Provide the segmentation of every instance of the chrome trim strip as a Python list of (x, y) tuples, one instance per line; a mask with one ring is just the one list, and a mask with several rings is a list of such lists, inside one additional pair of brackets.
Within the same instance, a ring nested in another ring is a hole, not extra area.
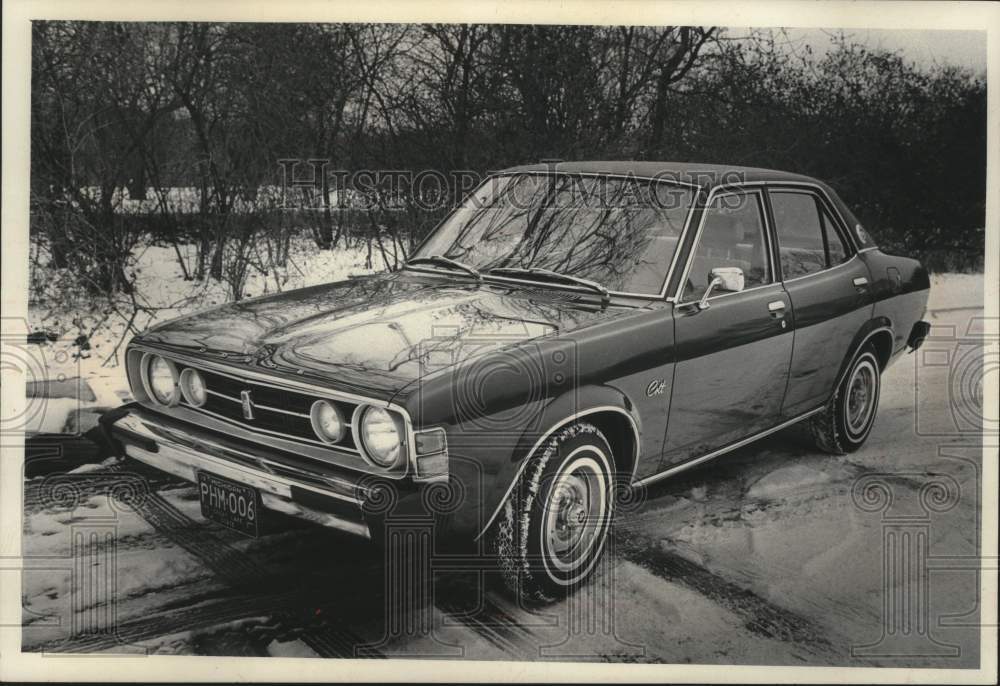
[[(203, 408), (195, 408), (185, 404), (178, 406), (196, 413), (210, 416), (233, 426), (241, 428), (252, 434), (263, 434), (300, 444), (306, 444), (326, 448), (333, 448), (338, 451), (351, 454), (358, 454), (357, 449), (339, 444), (331, 444), (312, 438), (274, 431), (258, 427), (250, 423), (222, 415)], [(255, 404), (255, 408), (262, 407)]]
[(807, 412), (768, 429), (699, 457), (694, 458), (633, 483), (633, 487), (643, 487), (698, 465), (744, 446), (766, 436), (788, 427), (823, 410), (825, 405)]
[(486, 178), (493, 178), (503, 176), (528, 175), (555, 175), (578, 176), (609, 178), (620, 178), (638, 180), (646, 180), (698, 189), (703, 187), (699, 184), (675, 179), (668, 175), (664, 177), (630, 173), (591, 171), (570, 171), (551, 169), (553, 170), (516, 170), (502, 171), (491, 174)]
[[(851, 363), (856, 359), (869, 340), (877, 334), (881, 332), (888, 332), (893, 342), (895, 341), (894, 332), (890, 326), (883, 326), (875, 328), (864, 337), (855, 349), (851, 358)], [(831, 399), (843, 381), (852, 364), (847, 364), (838, 376), (830, 394)], [(890, 362), (892, 359), (892, 354), (895, 352), (890, 344)], [(883, 368), (880, 372), (885, 370)]]
[(362, 402), (389, 408), (395, 405), (386, 401), (382, 401), (344, 391), (331, 390), (319, 385), (277, 377), (273, 375), (250, 369), (235, 370), (233, 366), (203, 359), (167, 346), (161, 347), (151, 343), (135, 343), (130, 349), (167, 356), (193, 367), (203, 369), (241, 381), (252, 381), (264, 385), (357, 403)]
[[(260, 409), (303, 418), (309, 419), (310, 415), (307, 413), (296, 412), (283, 409), (254, 402), (253, 405), (254, 409)], [(220, 398), (239, 404), (243, 401), (241, 399), (208, 389), (206, 389), (208, 393)], [(204, 409), (200, 406), (196, 406), (186, 403), (189, 406), (195, 409)]]
[(788, 279), (782, 279), (782, 283), (790, 283), (836, 270), (850, 265), (855, 259), (859, 259), (857, 254), (851, 256), (851, 258), (839, 264), (824, 268), (824, 269)]
[[(774, 283), (765, 284), (746, 289), (740, 291), (724, 292), (714, 295), (709, 298), (709, 302), (739, 295), (769, 288), (782, 287), (781, 282), (772, 282)], [(677, 303), (678, 308), (697, 304), (700, 300), (693, 300), (681, 303)], [(782, 288), (779, 292), (785, 294)]]
[(371, 540), (370, 528), (362, 522), (357, 522), (339, 517), (331, 513), (318, 511), (303, 505), (293, 500), (282, 499), (267, 493), (261, 493), (262, 504), (269, 509), (285, 513), (285, 514), (317, 523), (329, 528), (339, 530)]
[(685, 241), (690, 229), (691, 221), (698, 204), (699, 197), (703, 190), (699, 187), (695, 192), (683, 227), (681, 233), (678, 238), (664, 282), (659, 295), (660, 300), (666, 298), (667, 292), (671, 278), (678, 263)]
[(259, 409), (278, 413), (302, 418), (309, 419), (310, 415), (306, 413), (295, 412), (279, 408), (261, 404), (254, 402), (252, 407), (255, 409)]
[[(275, 489), (284, 492), (283, 485), (269, 475), (267, 479), (246, 477), (237, 472), (212, 464), (205, 470), (259, 489), (262, 505), (271, 509), (321, 524), (321, 525), (370, 539), (371, 535), (367, 525), (362, 522), (353, 522), (330, 513), (314, 510), (292, 500), (289, 487), (287, 496), (280, 493), (275, 493)], [(161, 448), (160, 453), (150, 453), (133, 444), (125, 446), (125, 453), (131, 458), (193, 483), (197, 483), (197, 472), (199, 468), (193, 464), (189, 455), (174, 448)], [(276, 485), (268, 486), (271, 482)]]
[(211, 389), (206, 389), (207, 393), (237, 403), (241, 403), (241, 399), (231, 396), (215, 391)]
[[(159, 452), (148, 452), (125, 438), (124, 442), (127, 453), (132, 456), (133, 449), (143, 456), (135, 458), (192, 482), (197, 482), (197, 470), (205, 470), (284, 497), (291, 497), (292, 486), (344, 501), (361, 509), (362, 501), (356, 494), (365, 491), (363, 487), (346, 480), (327, 476), (309, 474), (310, 478), (329, 482), (330, 489), (321, 488), (313, 483), (288, 478), (270, 469), (295, 472), (300, 470), (200, 438), (192, 439), (193, 447), (175, 442), (150, 430), (145, 420), (130, 413), (120, 419), (111, 426), (112, 433), (116, 429), (148, 439), (156, 443)], [(228, 452), (240, 456), (249, 462), (261, 465), (261, 470), (253, 469), (241, 463), (211, 454), (205, 451), (217, 450), (223, 454)], [(164, 459), (172, 460), (169, 469), (160, 462)], [(187, 471), (175, 471), (179, 464)], [(198, 450), (196, 445), (203, 445), (206, 450)], [(340, 488), (342, 492), (333, 489)]]
[(499, 503), (482, 530), (477, 534), (474, 540), (478, 541), (490, 527), (500, 512), (528, 464), (538, 450), (553, 433), (562, 427), (582, 417), (601, 412), (612, 411), (624, 415), (629, 421), (633, 432), (635, 444), (632, 474), (630, 481), (634, 478), (639, 461), (641, 450), (641, 437), (635, 419), (625, 410), (616, 406), (598, 406), (569, 416), (560, 421), (551, 427), (539, 438), (521, 461), (515, 474)]

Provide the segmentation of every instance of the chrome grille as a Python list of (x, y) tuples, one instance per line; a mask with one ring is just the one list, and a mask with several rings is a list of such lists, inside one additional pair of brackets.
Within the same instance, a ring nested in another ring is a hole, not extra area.
[[(317, 396), (276, 387), (180, 363), (177, 368), (179, 372), (188, 367), (195, 369), (204, 377), (208, 398), (202, 407), (195, 407), (182, 400), (180, 404), (195, 411), (202, 412), (239, 424), (251, 430), (269, 433), (316, 445), (357, 452), (357, 448), (350, 427), (350, 420), (357, 404), (334, 399), (325, 398), (339, 408), (348, 426), (346, 436), (334, 446), (322, 442), (314, 434), (310, 420), (310, 409)], [(248, 419), (244, 414), (243, 392), (248, 392), (252, 403), (252, 418)]]

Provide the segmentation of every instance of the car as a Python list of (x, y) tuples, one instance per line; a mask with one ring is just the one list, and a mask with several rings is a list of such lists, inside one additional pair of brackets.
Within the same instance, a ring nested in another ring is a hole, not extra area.
[(830, 186), (807, 176), (763, 169), (661, 162), (561, 162), (515, 167), (488, 176), (413, 252), (402, 269), (236, 302), (158, 325), (132, 340), (125, 356), (134, 402), (106, 414), (101, 423), (119, 453), (197, 484), (205, 517), (252, 535), (274, 510), (387, 544), (398, 523), (432, 522), (433, 540), (476, 544), (512, 590), (539, 603), (562, 596), (587, 580), (602, 554), (617, 503), (637, 490), (801, 421), (820, 450), (842, 454), (859, 449), (873, 431), (883, 371), (906, 350), (919, 348), (927, 334), (928, 273), (916, 260), (884, 254)]

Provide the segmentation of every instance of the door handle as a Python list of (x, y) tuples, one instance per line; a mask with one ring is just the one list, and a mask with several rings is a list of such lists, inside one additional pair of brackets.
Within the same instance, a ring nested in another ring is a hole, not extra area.
[(865, 288), (868, 284), (868, 279), (865, 277), (857, 277), (853, 279), (853, 285), (858, 288), (861, 289)]
[(780, 300), (768, 303), (768, 309), (772, 316), (779, 317), (783, 317), (785, 312), (786, 307), (784, 302)]

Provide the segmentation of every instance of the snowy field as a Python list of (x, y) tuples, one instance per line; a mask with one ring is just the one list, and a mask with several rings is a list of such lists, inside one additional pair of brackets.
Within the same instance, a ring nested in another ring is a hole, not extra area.
[[(83, 403), (73, 398), (48, 397), (43, 412), (29, 413), (28, 433), (76, 433), (94, 425), (97, 410), (117, 405), (131, 398), (123, 366), (125, 348), (134, 331), (142, 331), (157, 323), (228, 302), (226, 283), (216, 281), (185, 281), (174, 247), (152, 245), (138, 251), (130, 268), (134, 272), (138, 298), (149, 311), (139, 313), (131, 328), (125, 315), (109, 311), (106, 303), (95, 303), (85, 294), (59, 293), (52, 295), (34, 293), (28, 311), (28, 326), (31, 331), (51, 333), (57, 340), (32, 347), (28, 380), (81, 380)], [(319, 251), (311, 238), (293, 238), (287, 268), (266, 274), (251, 270), (244, 291), (248, 298), (337, 280), (374, 271), (365, 267), (366, 249)], [(181, 246), (181, 252), (190, 265), (194, 259), (194, 246)], [(36, 276), (36, 280), (57, 279), (59, 275), (43, 266), (43, 274)], [(120, 295), (121, 311), (128, 314), (127, 296)], [(77, 340), (82, 336), (86, 337), (85, 347)]]
[[(24, 524), (23, 647), (31, 651), (330, 657), (445, 657), (483, 659), (541, 659), (733, 664), (973, 667), (978, 664), (978, 492), (981, 458), (979, 426), (998, 418), (982, 416), (981, 336), (982, 275), (934, 275), (927, 317), (934, 329), (924, 349), (900, 359), (885, 375), (878, 419), (867, 445), (855, 454), (835, 457), (814, 452), (793, 428), (651, 488), (621, 513), (603, 565), (593, 582), (571, 599), (541, 610), (520, 608), (467, 572), (442, 572), (434, 577), (433, 595), (406, 623), (393, 621), (394, 596), (380, 551), (327, 530), (295, 524), (252, 541), (201, 519), (195, 488), (115, 460), (27, 481)], [(103, 354), (118, 341), (112, 331), (79, 362), (80, 373), (113, 404), (126, 393), (120, 367), (103, 364)], [(332, 257), (301, 255), (301, 286), (364, 270), (363, 254)], [(150, 248), (140, 260), (142, 279), (176, 286), (173, 256)], [(159, 292), (160, 318), (194, 309), (193, 301), (167, 308), (189, 293)], [(210, 306), (220, 295), (208, 289), (196, 297), (197, 307)], [(914, 550), (923, 555), (911, 569), (902, 564)], [(265, 290), (263, 279), (247, 289), (256, 296)]]

